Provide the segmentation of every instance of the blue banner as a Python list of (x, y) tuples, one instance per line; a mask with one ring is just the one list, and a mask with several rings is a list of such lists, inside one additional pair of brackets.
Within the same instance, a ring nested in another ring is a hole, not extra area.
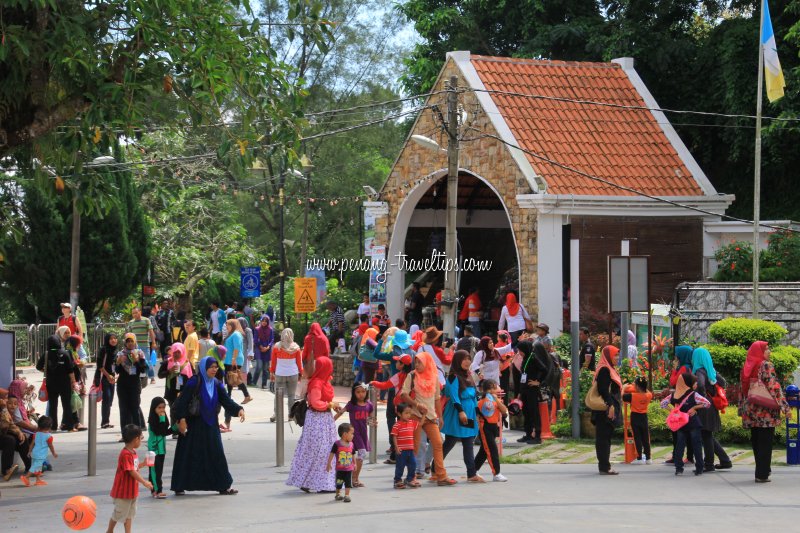
[(240, 267), (240, 296), (243, 298), (255, 298), (261, 295), (260, 289), (261, 283), (260, 277), (261, 271), (261, 267)]

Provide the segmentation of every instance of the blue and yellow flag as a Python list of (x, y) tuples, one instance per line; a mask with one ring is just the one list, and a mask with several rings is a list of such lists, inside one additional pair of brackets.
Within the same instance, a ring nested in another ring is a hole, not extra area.
[(764, 72), (768, 101), (773, 102), (783, 97), (784, 93), (785, 82), (777, 52), (775, 38), (770, 16), (767, 0), (763, 0), (762, 5), (763, 11), (761, 33), (761, 46), (764, 57)]

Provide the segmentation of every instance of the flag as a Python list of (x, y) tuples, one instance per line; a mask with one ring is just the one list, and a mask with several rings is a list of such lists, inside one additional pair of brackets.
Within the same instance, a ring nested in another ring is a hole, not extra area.
[(773, 102), (783, 97), (784, 93), (785, 82), (778, 56), (776, 47), (776, 43), (768, 7), (768, 0), (763, 0), (762, 5), (763, 13), (762, 17), (761, 38), (761, 46), (764, 57), (764, 71), (768, 101)]

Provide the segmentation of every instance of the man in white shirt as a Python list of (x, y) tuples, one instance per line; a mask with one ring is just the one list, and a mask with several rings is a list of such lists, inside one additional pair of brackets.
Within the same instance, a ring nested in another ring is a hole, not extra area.
[(357, 311), (358, 316), (365, 315), (371, 315), (371, 307), (369, 301), (369, 297), (368, 293), (363, 293), (363, 301), (359, 305)]

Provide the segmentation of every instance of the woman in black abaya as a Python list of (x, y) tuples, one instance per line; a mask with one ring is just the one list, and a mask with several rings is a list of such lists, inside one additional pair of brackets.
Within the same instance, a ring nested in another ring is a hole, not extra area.
[[(178, 439), (173, 466), (171, 489), (178, 495), (183, 495), (187, 491), (216, 491), (224, 495), (233, 495), (239, 492), (231, 488), (233, 480), (228, 468), (218, 424), (218, 411), (224, 406), (227, 416), (238, 416), (243, 423), (245, 416), (244, 409), (230, 398), (221, 382), (216, 379), (218, 364), (214, 357), (204, 357), (199, 364), (199, 372), (189, 380), (174, 407), (174, 411), (180, 435)], [(189, 412), (194, 397), (198, 397), (197, 412)]]

